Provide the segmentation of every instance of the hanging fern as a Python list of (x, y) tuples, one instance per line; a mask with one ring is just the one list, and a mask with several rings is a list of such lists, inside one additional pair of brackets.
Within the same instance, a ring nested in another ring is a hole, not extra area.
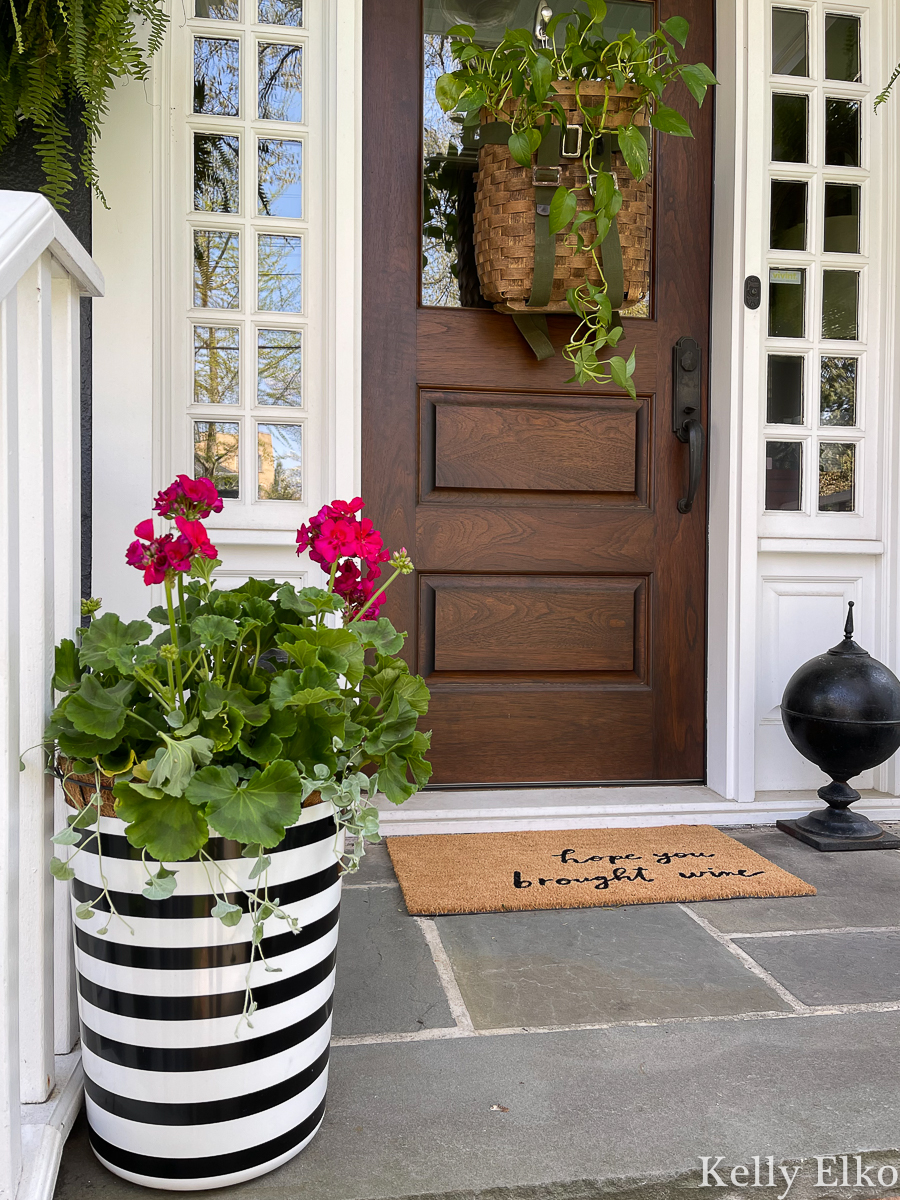
[(103, 201), (93, 154), (108, 107), (109, 94), (119, 78), (145, 79), (151, 59), (162, 44), (168, 20), (160, 0), (0, 0), (0, 152), (29, 121), (38, 136), (36, 149), (46, 180), (41, 190), (58, 209), (65, 210), (76, 175), (74, 153), (65, 113), (74, 100), (78, 105), (87, 134), (79, 165), (84, 179)]

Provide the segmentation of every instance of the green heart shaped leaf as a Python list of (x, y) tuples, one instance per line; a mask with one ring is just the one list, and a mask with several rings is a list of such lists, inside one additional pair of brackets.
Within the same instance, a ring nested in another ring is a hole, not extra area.
[(159, 862), (182, 861), (193, 857), (208, 840), (209, 832), (208, 825), (201, 812), (184, 797), (163, 795), (157, 799), (142, 795), (127, 782), (121, 781), (114, 786), (117, 814), (126, 824), (126, 836), (130, 845), (147, 849), (151, 856)]
[(79, 662), (83, 665), (100, 671), (113, 669), (114, 665), (109, 656), (109, 650), (115, 647), (133, 645), (142, 642), (150, 636), (152, 628), (148, 622), (139, 620), (125, 624), (115, 613), (106, 613), (101, 617), (93, 620), (83, 636)]
[(109, 740), (122, 730), (126, 716), (126, 706), (136, 685), (126, 681), (120, 681), (110, 688), (104, 688), (95, 675), (86, 675), (82, 679), (77, 691), (71, 694), (63, 703), (66, 718), (81, 732)]
[(637, 127), (633, 125), (618, 128), (618, 145), (633, 176), (637, 179), (642, 179), (646, 174), (649, 168), (649, 151), (647, 143), (643, 135)]
[(255, 843), (268, 848), (279, 844), (284, 837), (286, 827), (298, 820), (302, 807), (302, 785), (297, 769), (291, 761), (279, 760), (253, 775), (243, 786), (226, 770), (220, 767), (208, 766), (197, 772), (188, 785), (187, 796), (194, 805), (202, 806), (210, 824), (220, 835), (245, 843)]

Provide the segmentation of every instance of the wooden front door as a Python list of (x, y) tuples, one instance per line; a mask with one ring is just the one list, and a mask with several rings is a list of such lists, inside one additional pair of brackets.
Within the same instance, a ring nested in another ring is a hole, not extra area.
[[(688, 449), (672, 432), (673, 346), (685, 335), (699, 342), (705, 376), (709, 326), (712, 100), (699, 113), (685, 92), (675, 104), (691, 116), (695, 139), (654, 137), (654, 244), (649, 316), (625, 319), (624, 353), (637, 350), (637, 404), (620, 391), (566, 383), (571, 372), (559, 353), (574, 325), (573, 318), (549, 318), (557, 357), (538, 363), (509, 317), (488, 309), (421, 305), (423, 13), (421, 0), (366, 0), (364, 7), (362, 460), (364, 497), (389, 546), (407, 546), (418, 571), (395, 584), (385, 611), (409, 635), (408, 659), (431, 687), (434, 785), (703, 780), (704, 770), (706, 479), (689, 515), (677, 509), (688, 488)], [(677, 13), (691, 21), (687, 60), (713, 62), (713, 0), (660, 0), (660, 20)]]

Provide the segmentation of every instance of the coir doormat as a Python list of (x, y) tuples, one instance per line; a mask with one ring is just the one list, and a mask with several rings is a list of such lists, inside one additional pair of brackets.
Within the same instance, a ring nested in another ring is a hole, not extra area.
[(715, 828), (703, 824), (661, 827), (388, 837), (387, 846), (410, 914), (424, 915), (569, 908), (758, 897), (815, 896), (815, 889)]

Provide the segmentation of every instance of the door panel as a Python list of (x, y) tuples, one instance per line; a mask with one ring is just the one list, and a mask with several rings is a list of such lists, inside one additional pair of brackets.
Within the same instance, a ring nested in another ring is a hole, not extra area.
[[(549, 318), (556, 357), (539, 364), (508, 317), (486, 308), (420, 308), (421, 216), (423, 26), (420, 0), (366, 0), (364, 46), (363, 337), (363, 484), (368, 510), (392, 546), (406, 545), (418, 570), (392, 587), (386, 611), (409, 636), (407, 656), (432, 689), (434, 783), (448, 785), (702, 779), (704, 769), (705, 494), (686, 516), (676, 510), (687, 484), (687, 449), (672, 432), (672, 346), (685, 334), (707, 347), (712, 103), (699, 113), (687, 95), (672, 95), (675, 105), (691, 115), (695, 139), (655, 139), (653, 297), (649, 318), (625, 318), (625, 352), (637, 351), (637, 403), (614, 388), (578, 387), (559, 353), (574, 325), (570, 318)], [(660, 19), (679, 13), (692, 22), (687, 60), (712, 62), (713, 0), (661, 0)]]

